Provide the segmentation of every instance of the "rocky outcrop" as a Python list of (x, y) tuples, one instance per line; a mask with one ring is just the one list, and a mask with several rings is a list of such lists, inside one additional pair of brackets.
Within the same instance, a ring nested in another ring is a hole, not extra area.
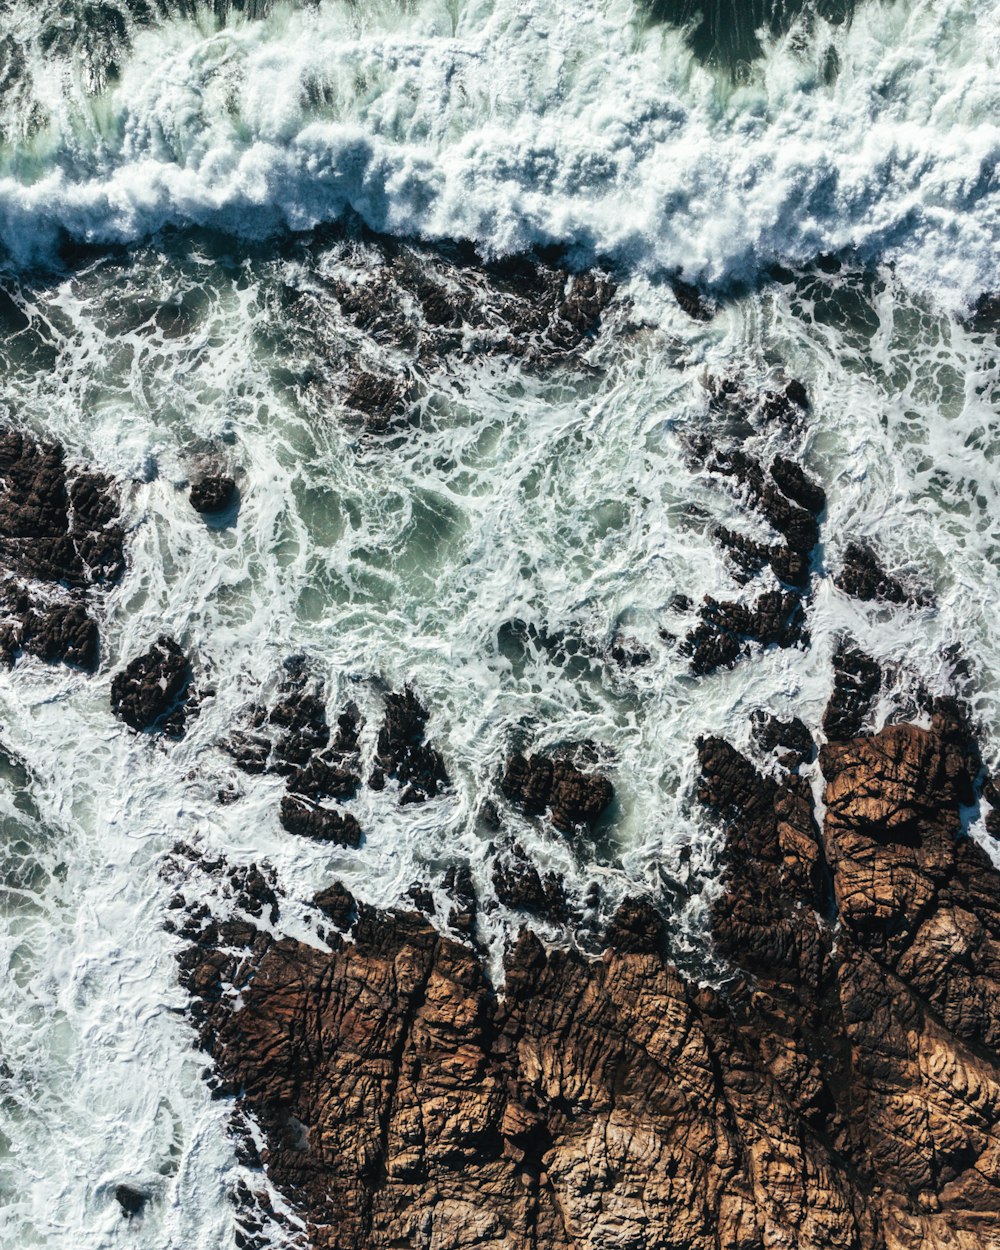
[(754, 647), (778, 646), (783, 648), (807, 644), (808, 638), (801, 598), (793, 592), (770, 591), (762, 593), (751, 605), (735, 601), (720, 601), (708, 595), (699, 609), (699, 623), (686, 635), (682, 650), (690, 659), (690, 669), (696, 675), (706, 675), (721, 667), (730, 667), (753, 652)]
[(92, 615), (93, 598), (120, 578), (124, 570), (124, 532), (120, 524), (117, 492), (113, 480), (104, 474), (68, 469), (61, 446), (41, 443), (10, 427), (0, 430), (0, 655), (11, 664), (22, 651), (50, 662), (62, 661), (91, 671), (97, 666), (99, 649), (98, 627)]
[(132, 1219), (142, 1213), (149, 1200), (149, 1194), (134, 1186), (122, 1183), (115, 1187), (115, 1197), (125, 1218)]
[(701, 322), (708, 322), (713, 318), (715, 311), (714, 305), (696, 285), (686, 282), (677, 275), (670, 282), (672, 292), (680, 308), (692, 319)]
[(851, 541), (845, 547), (839, 572), (834, 575), (835, 584), (848, 595), (861, 600), (897, 604), (908, 603), (917, 606), (926, 605), (930, 598), (924, 593), (909, 589), (895, 576), (888, 573), (874, 548), (867, 542)]
[(608, 779), (598, 773), (581, 769), (567, 755), (560, 753), (551, 757), (536, 753), (529, 757), (519, 754), (510, 756), (500, 783), (501, 792), (527, 815), (536, 816), (547, 814), (554, 827), (566, 834), (594, 824), (610, 805), (614, 795), (613, 787)]
[(192, 508), (200, 514), (211, 515), (225, 513), (235, 505), (238, 497), (236, 482), (232, 477), (221, 474), (210, 474), (201, 478), (190, 487), (189, 498)]
[(387, 778), (394, 779), (400, 786), (400, 804), (418, 803), (435, 796), (449, 783), (443, 760), (438, 751), (426, 741), (425, 732), (429, 714), (410, 686), (401, 691), (386, 694), (384, 719), (377, 741), (376, 764), (368, 783), (375, 789), (382, 789)]
[[(735, 580), (744, 585), (756, 580), (768, 568), (779, 587), (765, 590), (754, 600), (720, 600), (708, 595), (698, 609), (698, 624), (688, 632), (680, 647), (696, 676), (732, 666), (761, 647), (794, 647), (809, 643), (805, 615), (813, 557), (820, 536), (819, 520), (826, 507), (825, 490), (795, 461), (776, 455), (767, 466), (741, 446), (727, 446), (705, 436), (690, 441), (693, 460), (729, 486), (779, 537), (777, 543), (725, 526), (715, 528), (714, 537), (726, 552)], [(755, 402), (766, 420), (788, 422), (803, 412), (807, 401), (801, 384), (789, 382), (784, 391), (767, 392)], [(710, 405), (731, 418), (733, 406), (752, 402), (735, 379), (721, 379), (714, 387)]]
[(772, 714), (758, 711), (751, 717), (751, 730), (755, 746), (765, 755), (774, 755), (778, 763), (787, 768), (794, 768), (811, 761), (815, 754), (815, 745), (807, 727), (798, 717), (785, 721)]
[(112, 679), (111, 702), (113, 712), (135, 730), (161, 733), (176, 738), (183, 736), (188, 716), (197, 713), (197, 698), (191, 687), (193, 674), (190, 662), (176, 641), (162, 634), (147, 652), (135, 658)]
[(807, 587), (811, 554), (819, 538), (818, 518), (825, 508), (825, 494), (821, 486), (806, 474), (799, 464), (777, 456), (766, 471), (760, 461), (739, 448), (721, 450), (713, 448), (705, 454), (706, 467), (734, 484), (748, 504), (761, 515), (782, 538), (784, 542), (761, 548), (778, 579), (800, 590)]
[[(699, 744), (703, 800), (725, 825), (722, 887), (710, 915), (717, 955), (729, 969), (722, 991), (692, 984), (664, 961), (664, 922), (653, 899), (627, 898), (610, 925), (602, 958), (545, 948), (524, 931), (506, 954), (504, 991), (494, 992), (475, 947), (444, 936), (416, 913), (374, 911), (335, 886), (315, 902), (326, 926), (327, 949), (272, 935), (253, 923), (254, 914), (277, 919), (278, 895), (257, 870), (229, 875), (225, 921), (179, 898), (183, 974), (218, 1083), (258, 1125), (259, 1135), (239, 1134), (244, 1161), (266, 1171), (306, 1222), (310, 1245), (337, 1250), (406, 1246), (646, 1250), (671, 1244), (697, 1250), (756, 1250), (765, 1245), (817, 1250), (974, 1250), (995, 1231), (1000, 1191), (1000, 876), (962, 827), (963, 808), (973, 798), (978, 759), (959, 709), (939, 702), (929, 729), (903, 723), (823, 747), (824, 820), (817, 821), (811, 786), (798, 770), (810, 753), (798, 727), (763, 724), (760, 744), (788, 748), (780, 771), (766, 775), (721, 738)], [(246, 1246), (270, 1217), (247, 1185), (241, 1195)]]

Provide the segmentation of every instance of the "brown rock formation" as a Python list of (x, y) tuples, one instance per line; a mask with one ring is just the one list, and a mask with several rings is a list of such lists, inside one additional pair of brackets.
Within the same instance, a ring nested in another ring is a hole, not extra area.
[[(1000, 1227), (1000, 877), (961, 827), (962, 806), (971, 798), (976, 756), (957, 710), (940, 704), (930, 730), (901, 724), (822, 748), (826, 819), (817, 825), (809, 782), (796, 772), (806, 745), (775, 780), (718, 738), (700, 743), (704, 799), (727, 822), (723, 888), (711, 915), (717, 949), (733, 971), (721, 992), (694, 986), (663, 962), (662, 923), (648, 900), (628, 899), (613, 922), (603, 958), (550, 950), (524, 931), (507, 956), (504, 992), (493, 991), (476, 950), (439, 934), (421, 915), (357, 908), (341, 888), (315, 900), (325, 919), (353, 928), (352, 943), (330, 931), (327, 950), (264, 934), (251, 919), (278, 906), (269, 884), (252, 871), (237, 882), (237, 918), (220, 923), (203, 911), (190, 913), (182, 962), (203, 1041), (217, 1061), (218, 1081), (261, 1126), (265, 1147), (258, 1157), (244, 1138), (247, 1161), (261, 1163), (307, 1222), (310, 1244), (332, 1250), (389, 1247), (514, 1250), (762, 1250), (981, 1250)], [(244, 1245), (265, 1215), (246, 1211)]]

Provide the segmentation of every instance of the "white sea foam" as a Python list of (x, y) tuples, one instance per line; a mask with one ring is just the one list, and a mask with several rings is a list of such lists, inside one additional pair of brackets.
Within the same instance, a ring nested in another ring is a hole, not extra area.
[[(534, 0), (360, 7), (326, 0), (318, 6), (208, 33), (198, 23), (177, 21), (138, 35), (119, 82), (98, 98), (67, 91), (62, 77), (35, 69), (51, 124), (12, 153), (0, 185), (0, 241), (20, 263), (46, 253), (60, 232), (93, 242), (132, 241), (167, 224), (208, 224), (246, 236), (307, 227), (354, 212), (376, 230), (428, 238), (464, 237), (495, 253), (556, 241), (651, 274), (674, 270), (713, 283), (752, 282), (770, 262), (806, 262), (818, 253), (853, 250), (861, 259), (892, 263), (909, 282), (952, 304), (966, 303), (994, 283), (1000, 257), (1000, 202), (995, 173), (1000, 141), (995, 6), (981, 1), (862, 4), (850, 27), (794, 31), (772, 46), (748, 82), (736, 88), (695, 64), (676, 31), (644, 25), (626, 0)], [(829, 87), (822, 76), (828, 47), (837, 47), (842, 69)]]

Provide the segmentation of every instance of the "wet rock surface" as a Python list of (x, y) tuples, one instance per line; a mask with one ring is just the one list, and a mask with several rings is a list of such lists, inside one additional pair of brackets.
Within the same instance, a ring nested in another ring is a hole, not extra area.
[(141, 1214), (149, 1200), (149, 1196), (146, 1192), (131, 1185), (119, 1184), (115, 1190), (115, 1197), (121, 1209), (122, 1213), (127, 1219), (131, 1219)]
[(436, 796), (449, 782), (442, 757), (436, 749), (426, 741), (425, 731), (429, 713), (412, 689), (408, 686), (400, 692), (386, 694), (384, 720), (377, 739), (376, 764), (368, 783), (375, 789), (383, 788), (386, 778), (394, 779), (400, 785), (400, 800), (402, 804), (419, 803)]
[(534, 754), (529, 757), (516, 753), (508, 759), (499, 786), (505, 797), (529, 816), (547, 815), (554, 827), (564, 833), (571, 833), (582, 827), (593, 825), (610, 805), (614, 796), (611, 781), (597, 773), (584, 771), (563, 755), (549, 756)]
[[(603, 319), (615, 297), (616, 285), (611, 275), (598, 268), (575, 272), (555, 250), (484, 261), (471, 246), (461, 244), (419, 245), (358, 230), (330, 228), (294, 245), (312, 278), (303, 288), (290, 281), (282, 292), (286, 354), (301, 360), (305, 391), (325, 410), (331, 403), (341, 407), (348, 422), (360, 420), (367, 435), (391, 435), (420, 418), (418, 401), (426, 376), (447, 367), (448, 359), (493, 356), (515, 358), (531, 369), (546, 370), (558, 364), (586, 367), (583, 356), (600, 334)], [(387, 368), (387, 352), (397, 357)]]
[[(226, 885), (241, 905), (224, 921), (197, 904), (181, 909), (182, 967), (204, 1046), (215, 1056), (218, 1090), (238, 1093), (239, 1114), (251, 1112), (264, 1138), (257, 1160), (306, 1222), (311, 1246), (331, 1248), (418, 1246), (648, 1250), (669, 1244), (709, 1250), (785, 1245), (817, 1250), (969, 1250), (987, 1243), (1000, 1203), (1000, 876), (962, 828), (962, 807), (973, 799), (978, 759), (960, 708), (938, 701), (930, 729), (902, 723), (822, 748), (825, 818), (817, 819), (811, 786), (793, 770), (773, 779), (721, 738), (699, 743), (703, 801), (725, 826), (722, 889), (710, 916), (716, 949), (730, 970), (721, 991), (691, 984), (664, 959), (662, 916), (651, 899), (627, 898), (610, 924), (602, 958), (546, 948), (525, 930), (507, 953), (504, 991), (496, 993), (473, 946), (443, 935), (416, 912), (376, 912), (334, 885), (317, 905), (332, 924), (325, 950), (266, 932), (252, 922), (253, 913), (274, 915), (280, 901), (260, 873)], [(246, 1245), (267, 1222), (266, 1204), (247, 1189), (242, 1198)], [(781, 723), (763, 727), (764, 737), (805, 755), (803, 734)]]
[(906, 588), (898, 578), (887, 572), (875, 549), (866, 542), (849, 542), (845, 548), (839, 572), (835, 574), (834, 580), (839, 589), (857, 599), (895, 604), (911, 603), (917, 606), (929, 602), (926, 595)]
[(197, 700), (191, 687), (193, 671), (189, 660), (175, 640), (163, 635), (143, 654), (135, 658), (112, 679), (111, 702), (113, 712), (135, 730), (157, 732), (176, 738), (183, 736), (188, 716), (197, 713)]
[(235, 480), (227, 475), (211, 474), (202, 478), (191, 486), (189, 494), (190, 503), (194, 510), (201, 514), (211, 515), (225, 513), (235, 505), (237, 498), (237, 488)]
[(124, 532), (120, 524), (118, 490), (109, 476), (68, 467), (60, 445), (38, 442), (19, 430), (0, 427), (0, 654), (10, 664), (24, 651), (51, 663), (60, 661), (92, 671), (100, 659), (98, 629), (93, 616), (94, 598), (120, 578), (125, 568)]
[(753, 652), (754, 647), (805, 645), (808, 641), (804, 611), (799, 597), (791, 592), (771, 591), (762, 594), (751, 604), (719, 601), (708, 595), (699, 609), (699, 623), (686, 637), (682, 645), (683, 652), (690, 657), (691, 671), (697, 675), (706, 675), (721, 667), (730, 667)]
[(812, 761), (815, 755), (815, 745), (811, 734), (806, 725), (798, 718), (783, 720), (770, 713), (758, 712), (752, 715), (752, 734), (755, 745), (764, 755), (775, 754), (778, 763), (790, 770)]

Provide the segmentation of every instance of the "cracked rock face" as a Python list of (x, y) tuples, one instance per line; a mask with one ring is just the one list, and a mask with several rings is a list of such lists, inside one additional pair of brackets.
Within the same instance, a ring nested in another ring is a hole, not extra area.
[[(263, 1150), (242, 1133), (243, 1158), (266, 1172), (307, 1224), (309, 1244), (329, 1250), (400, 1247), (586, 1250), (760, 1250), (764, 1246), (827, 1250), (980, 1250), (1000, 1207), (1000, 881), (985, 853), (962, 832), (961, 808), (973, 798), (978, 758), (958, 708), (940, 701), (929, 729), (903, 723), (822, 748), (825, 817), (817, 818), (810, 784), (797, 770), (811, 753), (797, 725), (795, 749), (772, 777), (720, 738), (699, 743), (703, 800), (726, 824), (722, 890), (710, 918), (717, 952), (731, 971), (720, 991), (697, 986), (664, 962), (662, 920), (649, 899), (627, 899), (609, 929), (604, 956), (546, 949), (525, 929), (507, 954), (503, 992), (496, 992), (474, 947), (444, 936), (417, 913), (374, 911), (335, 886), (318, 898), (328, 950), (264, 932), (251, 918), (277, 912), (278, 899), (255, 870), (238, 888), (244, 918), (221, 920), (195, 908), (181, 924), (183, 974), (220, 1089), (237, 1095), (237, 1127), (250, 1115), (261, 1129)], [(243, 1188), (242, 1244), (250, 1245), (270, 1217), (266, 1197)]]

